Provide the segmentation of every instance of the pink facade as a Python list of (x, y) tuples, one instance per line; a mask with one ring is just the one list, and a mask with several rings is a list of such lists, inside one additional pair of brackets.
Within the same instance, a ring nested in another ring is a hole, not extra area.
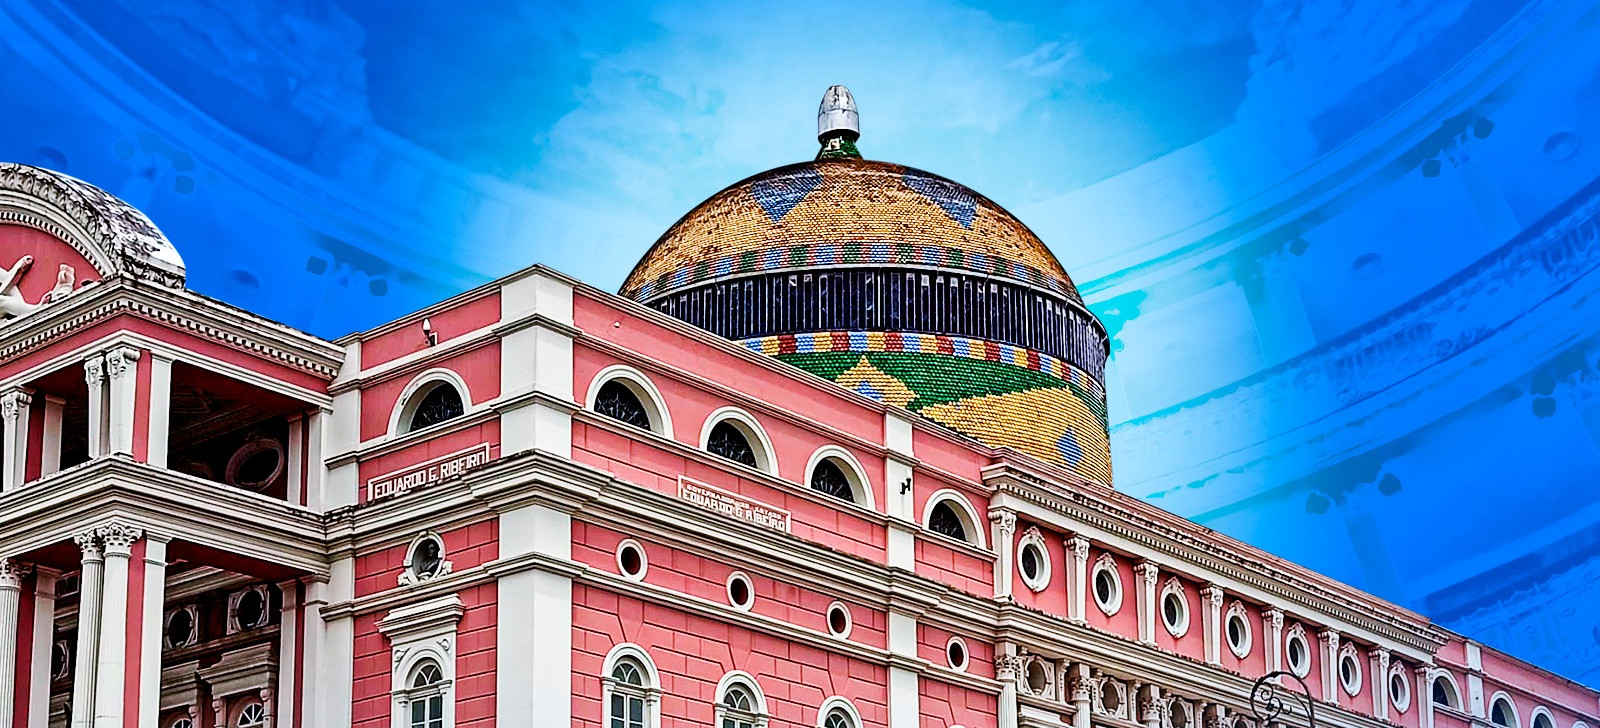
[[(29, 254), (36, 262), (16, 288), (28, 308), (0, 322), (0, 403), (5, 404), (0, 553), (0, 726), (130, 728), (389, 726), (706, 726), (728, 718), (772, 726), (816, 726), (836, 714), (857, 728), (1010, 728), (1069, 724), (1079, 728), (1256, 728), (1249, 691), (1256, 677), (1279, 670), (1303, 677), (1326, 725), (1419, 728), (1600, 728), (1600, 695), (1438, 627), (1422, 617), (1304, 571), (1053, 466), (969, 438), (543, 268), (528, 269), (373, 331), (326, 343), (186, 291), (171, 248), (143, 252), (85, 228), (46, 225), (41, 209), (73, 221), (85, 214), (34, 188), (3, 190), (0, 265)], [(754, 467), (707, 452), (710, 435), (722, 421), (741, 427)], [(73, 266), (80, 284), (51, 299), (40, 267)], [(811, 486), (824, 463), (844, 475), (848, 497)], [(35, 170), (40, 185), (70, 183)], [(955, 526), (930, 528), (941, 510)]]

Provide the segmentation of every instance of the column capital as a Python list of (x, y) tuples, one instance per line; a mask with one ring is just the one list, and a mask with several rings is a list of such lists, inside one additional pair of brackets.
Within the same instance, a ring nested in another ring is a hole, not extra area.
[(0, 393), (0, 417), (9, 422), (15, 422), (18, 416), (32, 401), (32, 394), (29, 390), (17, 388)]
[(1090, 547), (1090, 541), (1086, 538), (1079, 534), (1075, 534), (1065, 539), (1064, 543), (1072, 555), (1079, 561), (1085, 561), (1088, 559)]
[(1323, 643), (1330, 649), (1336, 649), (1339, 643), (1341, 635), (1339, 631), (1332, 629), (1327, 629), (1320, 632), (1319, 636)]
[(1017, 520), (1016, 514), (1008, 510), (991, 510), (988, 514), (989, 520), (999, 528), (1001, 532), (1009, 538), (1015, 531)]
[(1147, 560), (1141, 560), (1134, 565), (1134, 570), (1137, 575), (1141, 577), (1146, 587), (1154, 587), (1158, 580), (1160, 572), (1160, 566), (1154, 562)]
[(0, 558), (0, 589), (21, 589), (21, 580), (32, 572), (32, 565), (24, 562), (20, 562), (10, 558)]
[(97, 529), (92, 528), (73, 535), (73, 540), (80, 549), (84, 560), (99, 560), (104, 552), (98, 537)]
[(99, 354), (95, 354), (84, 361), (84, 366), (86, 383), (92, 388), (96, 387), (104, 380), (105, 374), (105, 359), (103, 355)]
[(132, 370), (131, 365), (139, 360), (140, 350), (130, 347), (116, 347), (105, 353), (105, 359), (106, 375), (113, 379), (119, 378)]
[(1276, 607), (1270, 607), (1264, 612), (1268, 625), (1274, 630), (1281, 630), (1284, 622), (1284, 611)]
[(142, 529), (122, 522), (111, 522), (95, 529), (95, 534), (101, 541), (107, 554), (129, 555), (132, 544), (143, 535)]
[(1205, 598), (1210, 606), (1214, 608), (1220, 608), (1224, 602), (1225, 596), (1225, 591), (1221, 586), (1214, 584), (1208, 584), (1200, 590), (1201, 596)]

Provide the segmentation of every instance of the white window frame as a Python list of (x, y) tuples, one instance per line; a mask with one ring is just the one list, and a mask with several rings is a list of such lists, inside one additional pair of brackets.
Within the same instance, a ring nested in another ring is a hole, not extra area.
[(825, 460), (831, 458), (837, 461), (850, 484), (855, 498), (850, 502), (857, 506), (870, 510), (875, 510), (875, 497), (865, 469), (860, 462), (850, 451), (835, 445), (824, 445), (813, 452), (809, 459), (804, 472), (805, 479), (802, 484), (809, 492), (818, 493), (811, 490), (810, 483), (814, 470)]
[(940, 503), (950, 502), (952, 509), (962, 521), (962, 525), (968, 536), (967, 540), (957, 542), (987, 550), (986, 540), (980, 523), (986, 523), (985, 519), (980, 519), (977, 512), (965, 495), (956, 490), (947, 488), (939, 490), (930, 495), (924, 506), (921, 523), (925, 532), (945, 541), (957, 541), (949, 537), (935, 532), (928, 528), (934, 508)]
[(841, 696), (836, 695), (825, 699), (821, 704), (818, 710), (816, 724), (817, 728), (827, 728), (825, 724), (827, 717), (835, 711), (843, 712), (851, 722), (851, 728), (863, 728), (864, 724), (859, 712), (849, 700)]
[[(1161, 623), (1169, 634), (1176, 638), (1180, 638), (1187, 634), (1192, 621), (1190, 605), (1187, 598), (1186, 591), (1181, 581), (1176, 577), (1170, 577), (1163, 585), (1157, 601), (1157, 610)], [(1165, 606), (1168, 596), (1176, 595), (1181, 606), (1178, 623), (1174, 624), (1167, 621)]]
[[(267, 728), (273, 724), (273, 715), (268, 705), (262, 700), (258, 698), (248, 698), (239, 702), (231, 717), (228, 725), (232, 728)], [(248, 725), (244, 723), (244, 713), (252, 707), (260, 708), (261, 716), (259, 721)]]
[[(1454, 675), (1447, 670), (1441, 668), (1433, 671), (1430, 675), (1427, 698), (1429, 707), (1442, 708), (1460, 712), (1464, 710), (1463, 705), (1462, 693)], [(1433, 688), (1435, 680), (1442, 680), (1448, 684), (1451, 693), (1455, 698), (1454, 703), (1441, 704), (1433, 701)]]
[[(1335, 674), (1340, 685), (1347, 696), (1354, 697), (1358, 695), (1362, 686), (1363, 676), (1362, 661), (1358, 650), (1353, 644), (1346, 642), (1339, 650), (1334, 666)], [(1344, 667), (1347, 660), (1354, 666), (1351, 679), (1346, 681)]]
[[(407, 544), (401, 572), (398, 578), (399, 585), (413, 585), (443, 577), (453, 572), (453, 562), (446, 558), (447, 554), (444, 541), (441, 535), (433, 531), (423, 531), (417, 535)], [(420, 544), (428, 540), (436, 542), (439, 547), (440, 565), (434, 574), (422, 574), (415, 572), (413, 563), (415, 551)]]
[(609, 728), (612, 717), (609, 712), (612, 698), (616, 690), (616, 680), (611, 676), (618, 663), (625, 659), (630, 659), (641, 666), (646, 684), (643, 689), (645, 728), (660, 728), (660, 677), (655, 664), (643, 647), (632, 643), (621, 643), (611, 649), (604, 660), (600, 677), (602, 684), (602, 728)]
[[(430, 431), (470, 416), (478, 411), (464, 379), (456, 372), (448, 368), (438, 367), (419, 373), (406, 386), (397, 400), (392, 411), (388, 431), (389, 440), (411, 435), (416, 432)], [(464, 414), (456, 418), (417, 430), (405, 430), (423, 398), (433, 389), (432, 385), (440, 383), (454, 386), (462, 401)]]
[(721, 728), (727, 711), (724, 700), (729, 689), (735, 685), (742, 685), (752, 694), (755, 712), (749, 716), (755, 728), (766, 728), (770, 718), (770, 712), (764, 693), (753, 676), (743, 671), (735, 670), (725, 674), (718, 683), (715, 694), (714, 728)]
[(1548, 721), (1547, 725), (1551, 728), (1556, 728), (1556, 719), (1552, 712), (1545, 706), (1540, 705), (1536, 707), (1530, 714), (1530, 718), (1528, 724), (1529, 728), (1539, 728), (1538, 723), (1538, 719), (1542, 716)]
[[(637, 582), (643, 581), (648, 572), (649, 566), (648, 552), (640, 542), (632, 538), (626, 538), (618, 543), (615, 553), (617, 573), (626, 579)], [(636, 574), (630, 574), (625, 568), (623, 562), (623, 551), (628, 548), (632, 548), (639, 554), (640, 568)]]
[(674, 431), (670, 412), (661, 393), (648, 376), (634, 367), (621, 364), (615, 364), (602, 369), (593, 377), (587, 390), (586, 409), (594, 413), (600, 388), (612, 381), (617, 381), (627, 387), (643, 404), (651, 423), (650, 432), (672, 439)]
[[(1107, 616), (1112, 616), (1118, 613), (1124, 601), (1124, 589), (1117, 566), (1115, 556), (1109, 552), (1103, 552), (1096, 560), (1091, 572), (1089, 583), (1091, 597), (1101, 612)], [(1098, 575), (1103, 572), (1108, 572), (1114, 587), (1114, 592), (1111, 599), (1102, 601), (1096, 587)]]
[[(827, 631), (831, 636), (841, 639), (847, 639), (853, 629), (853, 615), (848, 605), (835, 599), (824, 613)], [(834, 631), (832, 616), (836, 609), (842, 612), (845, 619), (845, 628), (841, 631)]]
[[(947, 663), (951, 669), (957, 672), (965, 673), (971, 661), (971, 654), (966, 641), (959, 636), (951, 636), (947, 641), (945, 647), (945, 654)], [(958, 663), (954, 661), (950, 660), (950, 654), (951, 646), (959, 645), (962, 658)]]
[(410, 681), (417, 666), (426, 659), (438, 664), (443, 680), (439, 690), (444, 697), (443, 728), (455, 728), (455, 660), (458, 625), (466, 609), (457, 594), (448, 595), (396, 608), (385, 615), (377, 624), (377, 630), (391, 642), (391, 666), (392, 728), (410, 728), (410, 700), (413, 694)]
[[(729, 422), (740, 430), (752, 447), (756, 462), (756, 469), (777, 477), (779, 471), (775, 449), (768, 435), (755, 417), (741, 408), (730, 406), (726, 406), (712, 412), (705, 420), (700, 434), (699, 445), (701, 450), (708, 453), (709, 439), (714, 428), (724, 422)], [(720, 461), (732, 463), (747, 468), (744, 464), (713, 455)]]
[(1512, 722), (1507, 728), (1521, 728), (1522, 724), (1516, 703), (1507, 691), (1501, 690), (1495, 692), (1487, 702), (1484, 717), (1485, 722), (1492, 726), (1502, 725), (1493, 721), (1493, 709), (1495, 704), (1502, 700), (1509, 706)]
[[(1389, 668), (1388, 677), (1383, 688), (1387, 697), (1397, 714), (1404, 714), (1410, 707), (1413, 701), (1411, 682), (1407, 671), (1402, 663), (1396, 662)], [(1389, 687), (1396, 676), (1400, 679), (1400, 684), (1404, 686), (1402, 699), (1396, 699)]]
[[(1253, 645), (1253, 629), (1247, 608), (1242, 601), (1234, 600), (1224, 613), (1222, 626), (1223, 640), (1227, 643), (1229, 650), (1236, 658), (1244, 659), (1248, 656)], [(1237, 618), (1243, 626), (1240, 644), (1234, 645), (1228, 625)]]
[[(1042, 592), (1049, 586), (1052, 576), (1052, 561), (1050, 552), (1038, 527), (1029, 527), (1019, 540), (1016, 551), (1017, 573), (1027, 588), (1036, 593)], [(1022, 554), (1030, 546), (1035, 548), (1038, 556), (1039, 570), (1035, 577), (1029, 578), (1022, 567)]]
[[(1283, 649), (1284, 665), (1296, 677), (1304, 678), (1309, 674), (1311, 663), (1311, 651), (1310, 642), (1306, 635), (1306, 631), (1303, 625), (1299, 623), (1295, 623), (1285, 632)], [(1301, 643), (1302, 659), (1298, 665), (1294, 664), (1290, 657), (1289, 643), (1297, 641)]]
[[(424, 657), (414, 661), (405, 676), (405, 686), (404, 697), (406, 714), (404, 718), (407, 728), (417, 728), (411, 718), (410, 711), (417, 700), (430, 700), (436, 697), (440, 699), (442, 718), (445, 711), (444, 706), (452, 702), (449, 694), (453, 681), (445, 677), (440, 683), (431, 683), (425, 686), (415, 686), (414, 683), (418, 673), (426, 666), (433, 666), (439, 671), (442, 678), (446, 674), (443, 663)], [(454, 721), (450, 721), (445, 724), (450, 725)], [(426, 716), (423, 724), (427, 723)]]

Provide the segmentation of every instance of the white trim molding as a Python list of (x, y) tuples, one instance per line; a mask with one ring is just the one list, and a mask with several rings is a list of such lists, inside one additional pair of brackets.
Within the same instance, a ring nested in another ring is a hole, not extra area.
[(1493, 719), (1494, 705), (1503, 700), (1509, 709), (1511, 722), (1506, 728), (1521, 728), (1522, 724), (1516, 703), (1507, 691), (1499, 690), (1492, 694), (1486, 704), (1485, 719), (1491, 725), (1497, 726), (1505, 724), (1496, 723)]
[(725, 406), (710, 413), (704, 420), (697, 446), (702, 450), (706, 450), (712, 430), (721, 422), (729, 422), (744, 435), (752, 447), (756, 462), (756, 469), (777, 476), (779, 472), (775, 448), (764, 429), (753, 415), (743, 409), (733, 406)]
[(864, 724), (859, 712), (849, 700), (841, 696), (836, 695), (824, 699), (818, 708), (816, 724), (817, 728), (827, 728), (826, 721), (830, 714), (837, 710), (844, 713), (850, 721), (851, 728), (861, 728)]
[(804, 479), (801, 484), (809, 490), (813, 471), (824, 459), (836, 459), (852, 488), (854, 497), (852, 502), (856, 505), (876, 512), (875, 498), (871, 483), (862, 464), (848, 449), (834, 445), (823, 445), (813, 452), (808, 461), (803, 474)]
[(604, 725), (611, 725), (610, 707), (613, 695), (618, 692), (618, 683), (612, 673), (623, 659), (631, 661), (641, 668), (644, 686), (623, 686), (622, 691), (628, 696), (642, 699), (644, 706), (644, 728), (659, 728), (660, 722), (659, 706), (661, 693), (661, 680), (655, 664), (643, 647), (633, 643), (618, 643), (606, 654), (599, 678), (602, 683), (603, 692), (601, 709), (605, 718)]
[(771, 714), (764, 693), (755, 678), (747, 672), (732, 669), (720, 679), (715, 692), (715, 724), (721, 726), (728, 709), (724, 702), (727, 694), (736, 684), (744, 687), (751, 695), (753, 713), (748, 716), (757, 728), (766, 728)]
[(634, 367), (623, 364), (615, 364), (602, 369), (590, 380), (585, 397), (585, 409), (594, 412), (600, 388), (609, 382), (616, 381), (625, 386), (638, 398), (645, 409), (651, 425), (650, 431), (668, 438), (675, 436), (670, 412), (661, 393), (648, 376)]
[[(1242, 601), (1234, 600), (1225, 611), (1222, 628), (1223, 640), (1228, 646), (1229, 650), (1236, 658), (1244, 659), (1248, 656), (1253, 645), (1253, 628), (1250, 621), (1247, 608)], [(1232, 639), (1229, 625), (1236, 619), (1243, 625), (1241, 630), (1242, 638), (1237, 646)]]
[(457, 629), (466, 608), (458, 596), (453, 593), (425, 601), (396, 608), (381, 618), (376, 625), (378, 631), (391, 643), (392, 727), (409, 728), (409, 704), (414, 690), (408, 685), (413, 673), (424, 661), (431, 660), (439, 666), (443, 680), (440, 690), (443, 694), (444, 727), (454, 727), (455, 708), (451, 692), (454, 685)]
[(481, 409), (476, 406), (465, 381), (456, 371), (442, 367), (436, 367), (419, 373), (409, 381), (393, 405), (386, 437), (391, 440), (420, 430), (413, 431), (404, 429), (419, 404), (437, 384), (447, 384), (455, 388), (462, 401), (463, 409), (462, 418)]
[[(936, 491), (925, 502), (920, 524), (927, 531), (933, 510), (939, 503), (948, 502), (952, 503), (952, 509), (961, 520), (968, 537), (965, 543), (983, 549), (988, 549), (987, 540), (978, 524), (987, 522), (980, 518), (977, 511), (967, 497), (959, 491), (949, 488)], [(949, 538), (940, 534), (934, 533), (940, 538)]]
[[(1041, 532), (1036, 526), (1030, 526), (1019, 540), (1015, 555), (1018, 572), (1025, 586), (1036, 593), (1044, 591), (1050, 584), (1053, 573), (1051, 556)], [(1030, 546), (1037, 551), (1037, 569), (1035, 575), (1030, 578), (1023, 567), (1022, 558)]]
[[(1176, 638), (1180, 638), (1186, 635), (1192, 622), (1191, 606), (1188, 601), (1186, 588), (1176, 576), (1167, 579), (1163, 584), (1157, 603), (1157, 608), (1162, 625), (1170, 635)], [(1180, 606), (1178, 618), (1175, 622), (1168, 622), (1165, 607), (1169, 597), (1177, 597), (1177, 602)]]

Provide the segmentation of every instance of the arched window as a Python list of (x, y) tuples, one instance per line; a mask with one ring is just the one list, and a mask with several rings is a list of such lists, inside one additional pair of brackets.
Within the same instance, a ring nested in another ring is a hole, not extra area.
[(935, 493), (929, 499), (925, 514), (924, 522), (927, 529), (935, 533), (973, 545), (983, 547), (982, 535), (977, 526), (977, 517), (964, 498), (951, 489)]
[(743, 673), (734, 672), (724, 677), (718, 691), (718, 701), (716, 707), (716, 728), (765, 728), (768, 722), (764, 697), (751, 678)]
[(590, 383), (588, 407), (597, 414), (668, 437), (673, 435), (670, 414), (660, 393), (647, 376), (632, 367), (618, 364), (602, 369)]
[(643, 670), (633, 658), (625, 658), (618, 661), (611, 672), (612, 690), (610, 701), (608, 721), (610, 728), (645, 728), (645, 686)]
[(258, 702), (253, 702), (245, 706), (240, 712), (235, 723), (236, 728), (265, 728), (267, 721), (266, 711), (264, 705)]
[(1554, 728), (1554, 722), (1546, 708), (1540, 707), (1535, 710), (1531, 723), (1531, 728)]
[(653, 430), (651, 419), (643, 402), (637, 394), (620, 380), (614, 379), (602, 385), (596, 396), (594, 411), (609, 418), (647, 430)]
[(657, 709), (659, 693), (655, 668), (649, 657), (642, 648), (632, 644), (621, 644), (613, 648), (606, 658), (602, 680), (606, 715), (602, 724), (602, 728), (655, 728), (660, 724)]
[(850, 480), (834, 458), (826, 458), (821, 461), (813, 468), (810, 481), (811, 489), (839, 499), (851, 502), (855, 502), (855, 494)]
[(862, 728), (862, 723), (859, 713), (849, 701), (839, 696), (834, 696), (823, 701), (819, 708), (817, 728)]
[(1431, 690), (1433, 704), (1458, 710), (1460, 706), (1458, 694), (1454, 685), (1450, 679), (1443, 675), (1438, 675), (1433, 679)]
[(169, 726), (169, 728), (193, 728), (193, 723), (191, 719), (186, 717), (175, 719)]
[(754, 449), (745, 434), (731, 422), (723, 421), (714, 426), (708, 439), (706, 449), (713, 454), (752, 467), (758, 467)]
[(444, 694), (445, 682), (443, 673), (438, 664), (429, 659), (415, 665), (408, 681), (407, 701), (409, 708), (407, 728), (445, 728)]
[(440, 368), (427, 371), (415, 377), (402, 393), (391, 424), (391, 433), (402, 434), (430, 427), (464, 415), (469, 401), (465, 382), (454, 371)]
[(1510, 699), (1503, 693), (1494, 697), (1491, 703), (1490, 719), (1492, 723), (1503, 728), (1518, 728), (1519, 724), (1515, 708)]

